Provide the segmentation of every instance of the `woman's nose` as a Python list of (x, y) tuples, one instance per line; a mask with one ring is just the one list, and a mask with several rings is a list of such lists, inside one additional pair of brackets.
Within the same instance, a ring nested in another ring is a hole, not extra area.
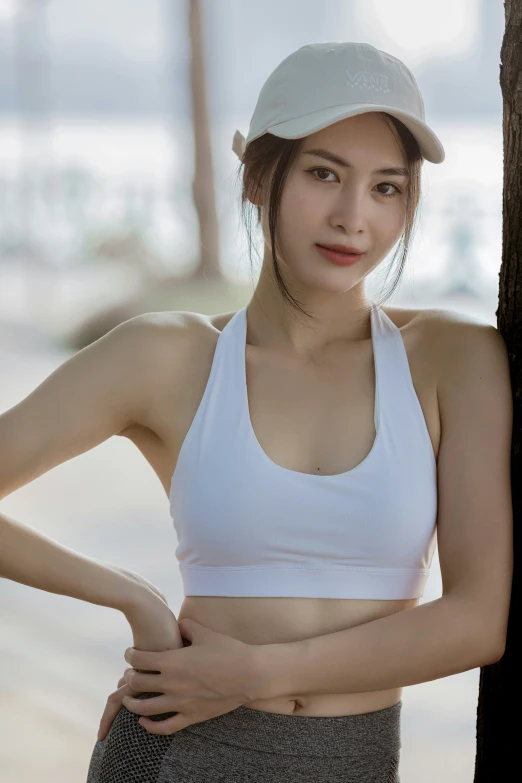
[(366, 193), (360, 190), (354, 188), (344, 194), (337, 202), (331, 216), (331, 224), (336, 227), (342, 226), (347, 234), (353, 234), (363, 229), (366, 218), (365, 213), (367, 208)]

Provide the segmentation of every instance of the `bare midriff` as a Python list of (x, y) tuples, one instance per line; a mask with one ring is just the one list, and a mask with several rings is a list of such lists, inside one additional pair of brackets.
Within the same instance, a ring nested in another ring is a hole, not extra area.
[[(238, 639), (248, 644), (258, 645), (291, 642), (344, 630), (418, 605), (418, 599), (400, 600), (380, 600), (268, 597), (242, 597), (186, 596), (182, 604), (178, 619), (190, 618), (212, 629)], [(393, 706), (400, 700), (402, 688), (395, 688), (390, 690), (359, 693), (318, 694), (297, 693), (286, 694), (276, 698), (259, 699), (243, 704), (248, 708), (277, 713), (322, 717), (351, 715), (374, 711)]]

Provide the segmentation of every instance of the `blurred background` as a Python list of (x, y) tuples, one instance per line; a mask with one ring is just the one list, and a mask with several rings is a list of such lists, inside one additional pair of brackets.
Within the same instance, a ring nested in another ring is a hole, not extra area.
[[(447, 151), (443, 165), (424, 164), (421, 218), (402, 285), (388, 303), (408, 307), (443, 307), (470, 314), (495, 325), (502, 242), (502, 99), (499, 84), (500, 51), (505, 23), (502, 0), (264, 0), (260, 3), (219, 0), (0, 0), (0, 412), (17, 403), (69, 356), (123, 320), (143, 312), (178, 309), (214, 314), (238, 309), (250, 299), (260, 266), (251, 269), (239, 214), (238, 159), (230, 148), (236, 128), (246, 136), (259, 91), (271, 70), (292, 51), (306, 43), (349, 40), (367, 42), (404, 60), (413, 72), (425, 97), (426, 115)], [(127, 665), (122, 655), (133, 639), (124, 616), (116, 612), (0, 579), (0, 766), (2, 783), (84, 783), (104, 704)], [(176, 615), (184, 597), (174, 553), (177, 544), (164, 491), (149, 465), (129, 441), (115, 438), (55, 469), (4, 499), (1, 510), (79, 552), (138, 571), (162, 589)], [(472, 783), (479, 670), (472, 671), (403, 689), (402, 783)], [(423, 603), (442, 595), (440, 572), (436, 555)]]

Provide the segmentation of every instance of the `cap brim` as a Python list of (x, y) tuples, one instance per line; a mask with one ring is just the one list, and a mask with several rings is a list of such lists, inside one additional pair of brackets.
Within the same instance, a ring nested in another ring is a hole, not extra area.
[[(324, 128), (337, 121), (360, 114), (374, 112), (385, 112), (399, 119), (411, 132), (418, 142), (422, 154), (425, 159), (433, 163), (442, 163), (445, 158), (445, 151), (438, 137), (425, 123), (409, 113), (386, 105), (370, 105), (366, 103), (347, 106), (334, 106), (304, 115), (298, 118), (279, 123), (266, 128), (263, 132), (267, 132), (282, 138), (301, 138)], [(252, 140), (248, 138), (247, 143)], [(256, 137), (263, 134), (259, 133)]]

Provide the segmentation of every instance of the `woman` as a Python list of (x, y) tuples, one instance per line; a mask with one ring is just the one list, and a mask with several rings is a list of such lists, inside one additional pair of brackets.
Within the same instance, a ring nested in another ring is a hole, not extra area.
[[(121, 610), (129, 620), (135, 645), (124, 654), (129, 666), (107, 704), (89, 768), (88, 783), (251, 781), (398, 782), (399, 776), (401, 688), (498, 661), (504, 651), (512, 572), (512, 526), (510, 482), (511, 392), (505, 344), (495, 328), (452, 312), (385, 307), (366, 296), (365, 281), (400, 239), (404, 248), (394, 286), (400, 281), (419, 200), (421, 162), (442, 163), (445, 151), (425, 122), (422, 95), (405, 64), (368, 44), (312, 43), (290, 54), (272, 73), (261, 90), (246, 141), (237, 131), (233, 145), (243, 163), (243, 205), (255, 205), (264, 239), (263, 267), (251, 301), (239, 311), (210, 317), (188, 312), (148, 314), (129, 320), (66, 362), (26, 399), (0, 418), (2, 442), (1, 485), (3, 496), (59, 463), (118, 433), (133, 440), (155, 470), (170, 500), (179, 543), (176, 551), (186, 594), (177, 620), (158, 591), (139, 575), (80, 556), (2, 517), (2, 577)], [(419, 607), (434, 550), (437, 532), (444, 595)]]

